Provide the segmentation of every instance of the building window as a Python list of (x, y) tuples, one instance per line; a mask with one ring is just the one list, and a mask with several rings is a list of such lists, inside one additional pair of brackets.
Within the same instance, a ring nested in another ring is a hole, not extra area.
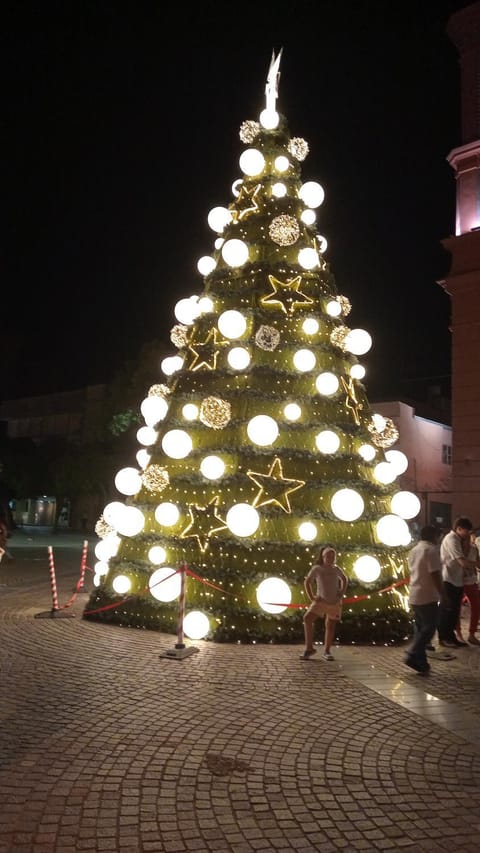
[(450, 445), (444, 444), (442, 446), (442, 462), (445, 464), (451, 465), (452, 463), (452, 448)]

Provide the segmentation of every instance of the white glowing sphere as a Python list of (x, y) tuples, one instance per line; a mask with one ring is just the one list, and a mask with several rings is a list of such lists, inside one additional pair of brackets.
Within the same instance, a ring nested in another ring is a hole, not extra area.
[(215, 249), (220, 250), (224, 243), (225, 242), (223, 237), (219, 237), (215, 239), (214, 244)]
[(115, 477), (115, 485), (118, 491), (122, 494), (131, 496), (137, 494), (142, 485), (141, 475), (137, 469), (130, 467), (125, 467), (118, 472)]
[(242, 336), (246, 330), (247, 324), (246, 317), (240, 312), (234, 309), (223, 312), (218, 319), (218, 328), (224, 337), (231, 339), (236, 339)]
[(315, 440), (318, 450), (324, 454), (332, 454), (336, 452), (340, 445), (340, 438), (336, 433), (330, 430), (324, 430), (316, 435)]
[(137, 439), (141, 445), (150, 446), (154, 444), (158, 436), (158, 434), (156, 430), (149, 426), (144, 426), (139, 428), (136, 434)]
[(275, 129), (279, 123), (279, 115), (276, 110), (271, 108), (267, 108), (262, 111), (259, 117), (260, 124), (264, 129), (271, 130)]
[(226, 515), (226, 522), (229, 529), (233, 534), (243, 538), (254, 534), (258, 528), (260, 521), (259, 515), (256, 509), (249, 504), (244, 503), (240, 503), (232, 506), (228, 511)]
[(175, 459), (182, 459), (189, 455), (192, 450), (193, 446), (192, 440), (188, 433), (183, 430), (178, 429), (174, 429), (166, 432), (162, 439), (162, 448), (166, 455)]
[(166, 550), (162, 546), (156, 545), (150, 548), (148, 552), (148, 559), (152, 564), (157, 565), (164, 562), (166, 558)]
[(180, 513), (178, 507), (174, 504), (170, 502), (163, 502), (156, 507), (155, 512), (155, 517), (158, 523), (166, 527), (172, 527), (177, 523), (180, 517)]
[(374, 476), (379, 483), (386, 485), (394, 482), (397, 475), (394, 468), (387, 462), (384, 461), (380, 462), (374, 467), (373, 472)]
[(199, 611), (192, 611), (186, 615), (183, 621), (183, 629), (184, 633), (189, 639), (198, 640), (204, 638), (208, 633), (210, 629), (210, 625), (208, 617), (203, 613)]
[(251, 419), (247, 425), (247, 434), (252, 442), (260, 446), (269, 446), (277, 439), (279, 432), (278, 426), (276, 422), (272, 417), (265, 415), (258, 415)]
[(200, 314), (210, 313), (213, 309), (214, 305), (212, 299), (208, 296), (203, 296), (198, 299), (198, 307)]
[(223, 245), (221, 251), (222, 256), (226, 264), (234, 268), (242, 266), (248, 260), (249, 254), (248, 246), (244, 241), (237, 239), (228, 239)]
[(157, 396), (149, 396), (143, 400), (140, 407), (141, 413), (145, 420), (147, 426), (152, 427), (160, 421), (164, 419), (168, 410), (168, 403), (163, 397)]
[(192, 325), (198, 314), (198, 301), (197, 303), (189, 297), (187, 298), (183, 298), (176, 303), (174, 310), (175, 318), (181, 323), (185, 325)]
[(376, 534), (379, 541), (389, 546), (393, 547), (403, 545), (408, 545), (411, 540), (410, 532), (406, 521), (396, 515), (388, 514), (379, 519), (376, 525)]
[(408, 459), (406, 455), (401, 451), (397, 450), (387, 450), (385, 453), (385, 457), (390, 465), (393, 467), (397, 475), (400, 475), (406, 471), (408, 467)]
[(366, 461), (371, 461), (375, 458), (376, 454), (376, 449), (372, 445), (364, 444), (359, 447), (358, 452), (361, 457)]
[(387, 423), (386, 419), (381, 415), (377, 413), (372, 415), (372, 420), (375, 427), (378, 432), (382, 432), (385, 428)]
[(125, 504), (118, 501), (113, 501), (106, 505), (103, 511), (103, 515), (106, 522), (117, 530), (117, 523), (123, 515), (125, 508)]
[(354, 573), (359, 580), (365, 583), (371, 583), (377, 580), (381, 573), (381, 567), (378, 561), (375, 557), (368, 555), (363, 555), (356, 560), (353, 567)]
[(301, 539), (309, 542), (314, 541), (317, 537), (317, 528), (315, 524), (311, 522), (304, 522), (299, 525), (298, 529), (298, 533)]
[(188, 403), (183, 406), (182, 410), (182, 414), (186, 421), (193, 421), (197, 419), (199, 413), (199, 409), (197, 405), (192, 403)]
[(316, 238), (317, 239), (319, 246), (319, 250), (321, 254), (325, 253), (328, 247), (328, 243), (327, 239), (323, 236), (317, 233)]
[(359, 518), (362, 514), (364, 510), (364, 503), (363, 499), (359, 493), (352, 489), (347, 488), (343, 488), (334, 493), (331, 500), (331, 507), (332, 511), (336, 517), (344, 521), (353, 521)]
[(208, 224), (213, 231), (219, 234), (221, 234), (226, 226), (232, 221), (232, 214), (226, 207), (218, 206), (211, 209), (207, 217)]
[(116, 526), (118, 533), (128, 537), (135, 536), (143, 530), (145, 522), (145, 518), (143, 512), (136, 507), (130, 506), (126, 506), (123, 513)]
[(178, 598), (180, 594), (181, 584), (180, 574), (174, 568), (165, 566), (154, 571), (151, 575), (148, 582), (150, 593), (156, 600), (164, 602), (169, 602)]
[(291, 590), (288, 584), (282, 579), (274, 577), (270, 577), (262, 581), (257, 588), (256, 595), (258, 603), (261, 609), (268, 613), (277, 614), (286, 610), (291, 601)]
[(306, 318), (302, 324), (302, 329), (306, 335), (313, 335), (319, 331), (319, 322), (314, 318)]
[(183, 358), (179, 355), (175, 355), (173, 356), (168, 356), (162, 360), (160, 366), (162, 371), (166, 376), (170, 376), (182, 369), (183, 363)]
[(97, 573), (95, 573), (93, 579), (93, 584), (95, 587), (99, 587), (101, 582), (101, 578), (102, 576)]
[(243, 347), (235, 347), (228, 351), (227, 358), (228, 363), (233, 369), (240, 370), (246, 369), (250, 363), (250, 354), (248, 350)]
[(287, 194), (287, 187), (282, 182), (276, 182), (271, 188), (272, 195), (276, 198), (284, 198)]
[(316, 215), (314, 210), (307, 208), (301, 213), (300, 218), (305, 224), (309, 225), (313, 225), (316, 220)]
[(392, 512), (404, 519), (413, 519), (419, 514), (421, 507), (421, 503), (417, 495), (409, 491), (399, 491), (392, 496), (391, 503), (391, 508)]
[(328, 315), (333, 317), (337, 317), (341, 314), (342, 310), (341, 305), (337, 300), (333, 299), (327, 303), (326, 307), (326, 311)]
[(265, 166), (265, 159), (260, 150), (251, 148), (252, 149), (247, 149), (240, 155), (239, 162), (240, 167), (244, 173), (249, 176), (257, 176), (262, 172)]
[(110, 534), (110, 535), (98, 541), (95, 546), (94, 552), (98, 560), (107, 562), (112, 557), (116, 555), (121, 541), (118, 536)]
[(339, 387), (339, 381), (335, 374), (328, 372), (324, 372), (317, 377), (315, 384), (319, 393), (325, 396), (330, 396), (336, 393)]
[(296, 421), (301, 417), (302, 411), (301, 407), (295, 403), (287, 403), (283, 409), (284, 415), (288, 420), (293, 422)]
[(143, 449), (138, 450), (136, 454), (136, 459), (138, 464), (142, 469), (146, 468), (150, 460), (151, 456), (145, 448), (141, 448)]
[(350, 369), (349, 373), (352, 378), (357, 380), (361, 380), (364, 378), (366, 371), (364, 366), (359, 364), (354, 364)]
[(94, 570), (95, 574), (99, 576), (103, 576), (107, 574), (109, 569), (108, 562), (103, 561), (99, 561), (94, 564)]
[(314, 268), (319, 265), (319, 256), (317, 251), (312, 248), (308, 247), (301, 249), (298, 253), (298, 262), (302, 267), (303, 269), (310, 270)]
[(127, 576), (123, 575), (119, 575), (114, 578), (112, 585), (115, 592), (119, 594), (125, 594), (130, 590), (131, 586), (131, 581)]
[(325, 196), (324, 190), (320, 184), (314, 181), (308, 181), (301, 186), (298, 194), (307, 207), (312, 208), (317, 208), (323, 203)]
[(307, 349), (300, 349), (295, 352), (293, 358), (293, 362), (296, 369), (301, 372), (307, 372), (311, 370), (315, 367), (316, 361), (315, 354), (311, 350)]
[(210, 274), (216, 267), (216, 263), (215, 259), (211, 256), (206, 255), (200, 258), (197, 263), (197, 268), (201, 275), (206, 276)]
[(284, 155), (280, 155), (275, 158), (274, 166), (277, 171), (282, 173), (288, 170), (290, 163), (289, 159)]
[(243, 183), (243, 179), (236, 179), (233, 183), (231, 188), (232, 190), (232, 194), (236, 197), (238, 197), (240, 193), (241, 187)]
[(362, 355), (369, 351), (372, 345), (372, 339), (369, 333), (362, 329), (352, 329), (346, 336), (344, 340), (344, 346), (346, 351), (356, 355)]
[(200, 464), (201, 473), (209, 480), (215, 480), (223, 476), (225, 469), (225, 464), (221, 458), (215, 455), (209, 455), (202, 460)]

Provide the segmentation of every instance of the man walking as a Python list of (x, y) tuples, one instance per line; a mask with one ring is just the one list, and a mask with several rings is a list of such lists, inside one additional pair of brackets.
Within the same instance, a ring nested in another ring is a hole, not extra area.
[(415, 618), (413, 641), (404, 659), (405, 664), (420, 673), (425, 674), (429, 672), (430, 666), (427, 661), (426, 650), (437, 628), (438, 616), (438, 602), (443, 593), (440, 556), (437, 543), (438, 539), (438, 530), (432, 526), (424, 526), (420, 532), (420, 540), (411, 550), (408, 557), (408, 561), (410, 573), (409, 596), (409, 602)]
[(442, 566), (443, 594), (439, 612), (438, 633), (440, 645), (452, 648), (467, 646), (466, 642), (458, 640), (455, 634), (455, 630), (460, 614), (464, 582), (464, 569), (471, 569), (480, 566), (480, 562), (469, 560), (465, 555), (465, 549), (469, 542), (470, 533), (473, 528), (471, 520), (466, 517), (459, 517), (454, 521), (452, 529), (444, 538), (441, 543), (440, 554)]

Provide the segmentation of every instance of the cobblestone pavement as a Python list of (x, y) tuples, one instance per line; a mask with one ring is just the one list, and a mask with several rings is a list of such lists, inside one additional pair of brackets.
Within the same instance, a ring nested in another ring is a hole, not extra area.
[[(174, 853), (214, 851), (221, 853), (337, 851), (478, 851), (480, 831), (480, 704), (480, 648), (459, 649), (453, 661), (434, 660), (430, 677), (417, 676), (402, 664), (402, 648), (339, 647), (333, 663), (299, 660), (300, 646), (214, 644), (204, 641), (194, 642), (198, 651), (181, 661), (161, 656), (174, 648), (176, 637), (92, 623), (81, 618), (87, 595), (80, 594), (69, 609), (71, 618), (48, 618), (52, 600), (45, 541), (16, 534), (10, 542), (15, 561), (0, 563), (0, 853), (43, 853), (85, 851)], [(70, 598), (79, 572), (82, 537), (66, 536), (54, 540), (60, 606)]]

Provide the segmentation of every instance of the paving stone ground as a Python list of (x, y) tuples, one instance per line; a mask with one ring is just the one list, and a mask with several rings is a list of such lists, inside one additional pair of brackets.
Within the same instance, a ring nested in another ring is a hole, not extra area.
[[(0, 853), (72, 853), (76, 851), (117, 851), (121, 853), (206, 853), (276, 853), (320, 851), (411, 851), (415, 853), (477, 853), (480, 845), (480, 648), (460, 649), (452, 661), (432, 660), (432, 675), (421, 677), (404, 667), (402, 647), (338, 647), (332, 665), (320, 659), (301, 662), (299, 645), (229, 645), (195, 641), (196, 653), (181, 661), (161, 656), (175, 646), (175, 636), (93, 623), (80, 618), (88, 596), (81, 593), (71, 607), (71, 618), (35, 618), (51, 610), (52, 600), (46, 547), (52, 542), (16, 533), (10, 544), (15, 560), (0, 564)], [(82, 536), (67, 535), (53, 540), (60, 605), (69, 600), (79, 573)], [(89, 545), (89, 565), (93, 562), (94, 539)], [(86, 590), (91, 590), (91, 576), (87, 571)]]

